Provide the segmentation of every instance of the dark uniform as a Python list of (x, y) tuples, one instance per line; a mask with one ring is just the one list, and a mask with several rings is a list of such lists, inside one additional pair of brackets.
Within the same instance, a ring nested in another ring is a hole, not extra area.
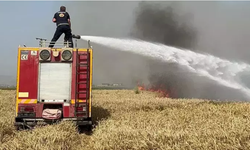
[(69, 42), (69, 47), (72, 47), (73, 49), (73, 43), (71, 29), (69, 22), (68, 24), (68, 19), (70, 19), (70, 15), (66, 12), (59, 11), (54, 14), (54, 18), (56, 19), (56, 23), (57, 27), (53, 37), (50, 43), (49, 47), (51, 47), (52, 48), (57, 40), (58, 40), (63, 33), (65, 34), (64, 40)]

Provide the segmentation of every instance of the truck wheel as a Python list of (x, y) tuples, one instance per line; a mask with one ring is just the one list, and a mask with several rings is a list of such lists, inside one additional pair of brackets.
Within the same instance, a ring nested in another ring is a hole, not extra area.
[(15, 130), (19, 131), (27, 129), (27, 128), (24, 127), (26, 126), (18, 125), (16, 127), (15, 125)]
[(78, 133), (84, 133), (90, 135), (92, 132), (92, 125), (78, 125), (77, 127), (78, 129)]

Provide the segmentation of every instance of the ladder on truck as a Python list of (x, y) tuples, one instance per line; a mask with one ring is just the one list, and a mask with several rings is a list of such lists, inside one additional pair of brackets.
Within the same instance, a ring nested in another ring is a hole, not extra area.
[[(89, 115), (88, 102), (90, 95), (90, 91), (89, 87), (90, 83), (90, 58), (89, 49), (87, 49), (87, 52), (79, 53), (78, 49), (76, 49), (76, 63), (75, 86), (75, 117), (80, 118), (86, 117), (86, 119)], [(85, 102), (81, 102), (79, 101), (79, 95), (82, 94), (86, 94), (86, 98), (84, 99), (80, 99), (81, 100), (86, 100)], [(80, 70), (80, 67), (86, 67), (86, 71), (84, 71), (84, 72)], [(81, 85), (85, 85), (86, 88), (82, 89), (82, 91), (80, 87)], [(80, 79), (80, 75), (86, 75), (86, 78), (81, 78)], [(87, 59), (82, 59), (81, 56), (87, 56)], [(78, 109), (79, 106), (83, 106), (83, 108), (81, 107), (81, 109)], [(80, 81), (83, 80), (84, 79), (84, 81)]]

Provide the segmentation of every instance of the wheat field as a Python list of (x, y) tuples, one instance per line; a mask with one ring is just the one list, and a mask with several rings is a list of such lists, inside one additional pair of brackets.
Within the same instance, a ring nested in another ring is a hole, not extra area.
[(95, 127), (92, 134), (79, 134), (73, 123), (69, 122), (62, 122), (58, 124), (41, 127), (31, 130), (19, 131), (15, 131), (13, 124), (15, 112), (15, 91), (8, 91), (0, 90), (0, 149), (23, 150), (29, 149), (44, 150), (60, 149), (64, 150), (83, 149), (91, 150), (96, 149), (157, 149), (220, 149), (250, 149), (250, 104), (246, 103), (223, 103), (194, 99), (178, 99), (158, 98), (154, 93), (144, 92), (137, 94), (132, 90), (93, 90), (93, 103), (92, 112)]

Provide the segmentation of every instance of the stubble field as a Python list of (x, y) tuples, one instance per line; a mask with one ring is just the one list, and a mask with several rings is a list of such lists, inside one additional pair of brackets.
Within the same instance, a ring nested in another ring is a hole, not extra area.
[(0, 90), (0, 149), (22, 150), (31, 149), (41, 150), (62, 149), (68, 150), (73, 149), (167, 149), (245, 149), (250, 149), (250, 104), (244, 103), (225, 103), (211, 102), (203, 100), (199, 100), (158, 98), (153, 93), (145, 92), (137, 94), (132, 90), (93, 90), (93, 106), (92, 110), (94, 123), (95, 127), (91, 135), (83, 134), (79, 134), (73, 124), (69, 122), (63, 122), (59, 124), (42, 127), (39, 127), (31, 131), (15, 131), (13, 124), (15, 112), (15, 91), (9, 91)]

